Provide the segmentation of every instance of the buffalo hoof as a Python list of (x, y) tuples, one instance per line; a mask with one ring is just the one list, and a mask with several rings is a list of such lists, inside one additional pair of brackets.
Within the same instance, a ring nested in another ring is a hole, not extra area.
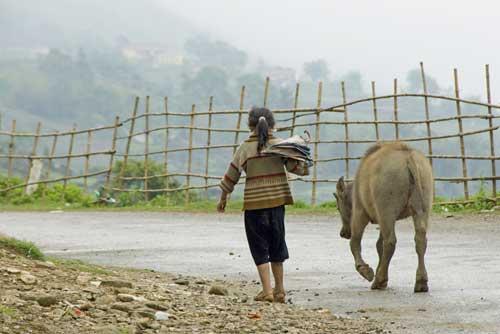
[(372, 283), (371, 288), (373, 290), (383, 290), (387, 288), (388, 282), (387, 280), (382, 281), (378, 281), (376, 278), (375, 281)]
[(369, 266), (365, 264), (366, 265), (360, 265), (356, 267), (356, 269), (360, 275), (370, 282), (374, 279), (374, 273), (373, 269)]
[(429, 290), (427, 282), (427, 280), (423, 279), (421, 280), (417, 280), (415, 284), (414, 291), (415, 293), (428, 292)]

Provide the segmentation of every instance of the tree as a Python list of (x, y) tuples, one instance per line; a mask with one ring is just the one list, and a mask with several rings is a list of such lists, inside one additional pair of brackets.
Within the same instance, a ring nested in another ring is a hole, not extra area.
[(310, 77), (313, 82), (316, 82), (320, 80), (328, 80), (328, 79), (330, 72), (328, 65), (324, 59), (317, 59), (319, 60), (315, 60), (308, 62), (304, 63), (303, 68), (304, 73)]
[(192, 59), (194, 63), (200, 66), (214, 66), (224, 68), (228, 73), (241, 72), (246, 64), (248, 57), (246, 53), (238, 49), (223, 41), (217, 41), (213, 42), (202, 36), (198, 36), (198, 37), (187, 40), (184, 46), (185, 51)]
[[(414, 93), (423, 92), (423, 86), (420, 69), (413, 69), (407, 73), (406, 80), (408, 87), (408, 91)], [(434, 94), (439, 93), (441, 89), (436, 79), (431, 76), (426, 75), (426, 79), (427, 93)]]

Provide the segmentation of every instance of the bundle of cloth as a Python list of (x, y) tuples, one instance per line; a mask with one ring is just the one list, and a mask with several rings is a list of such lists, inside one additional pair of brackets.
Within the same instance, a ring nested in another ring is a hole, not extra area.
[(291, 137), (283, 140), (278, 143), (269, 146), (261, 153), (268, 154), (273, 154), (281, 156), (286, 161), (290, 159), (300, 162), (310, 168), (313, 164), (313, 160), (311, 156), (310, 148), (308, 146), (311, 137), (308, 131), (304, 131), (304, 133), (307, 137), (307, 138), (297, 135)]

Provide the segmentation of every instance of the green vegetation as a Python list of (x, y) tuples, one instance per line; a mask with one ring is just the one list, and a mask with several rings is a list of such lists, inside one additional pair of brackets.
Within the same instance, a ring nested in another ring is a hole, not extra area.
[(51, 261), (56, 264), (68, 268), (81, 272), (86, 272), (98, 275), (104, 275), (106, 276), (111, 274), (111, 271), (95, 265), (91, 265), (79, 260), (71, 260), (56, 258), (50, 258)]
[[(113, 187), (122, 187), (130, 191), (124, 192), (115, 192), (108, 195), (116, 199), (116, 203), (103, 203), (98, 201), (100, 193), (92, 195), (85, 193), (83, 189), (73, 184), (68, 184), (63, 197), (63, 184), (48, 185), (42, 185), (31, 195), (25, 195), (23, 186), (5, 193), (0, 193), (0, 209), (15, 211), (81, 210), (99, 210), (106, 211), (125, 210), (134, 211), (215, 212), (217, 203), (213, 200), (208, 200), (198, 191), (190, 191), (190, 203), (185, 203), (186, 191), (179, 191), (167, 193), (162, 190), (168, 188), (173, 189), (183, 186), (173, 178), (167, 182), (165, 178), (159, 177), (148, 180), (148, 189), (159, 189), (149, 193), (147, 201), (142, 190), (144, 185), (142, 180), (125, 180), (121, 186), (114, 180)], [(491, 193), (484, 182), (477, 193), (470, 198), (472, 202), (464, 204), (439, 204), (451, 201), (447, 199), (438, 197), (433, 208), (434, 213), (491, 211), (495, 207), (495, 203), (488, 199)], [(337, 212), (335, 200), (319, 203), (315, 208), (301, 200), (297, 200), (294, 205), (287, 207), (287, 212), (294, 214), (332, 214)], [(144, 163), (140, 161), (129, 160), (125, 173), (125, 177), (143, 177)], [(21, 184), (22, 180), (18, 178), (8, 178), (0, 176), (0, 189)], [(229, 200), (226, 211), (236, 213), (242, 211), (243, 203), (240, 199)], [(154, 161), (150, 161), (148, 168), (149, 175), (155, 175), (162, 174), (162, 166)], [(116, 164), (114, 171), (115, 175), (121, 171), (121, 161)], [(465, 198), (456, 198), (455, 201), (463, 201)]]
[(44, 255), (36, 245), (31, 242), (27, 241), (17, 240), (17, 239), (0, 235), (0, 247), (3, 248), (8, 249), (14, 252), (32, 259), (37, 260), (44, 260)]
[(2, 314), (11, 317), (15, 317), (16, 315), (16, 310), (12, 308), (6, 306), (0, 305), (0, 314)]
[[(439, 197), (436, 198), (436, 202), (434, 206), (433, 210), (435, 213), (462, 212), (468, 212), (487, 211), (491, 211), (496, 206), (495, 202), (489, 199), (490, 192), (485, 183), (483, 181), (478, 191), (474, 196), (470, 197), (470, 199), (473, 202), (461, 204), (440, 204), (438, 203), (448, 202), (450, 200)], [(464, 201), (465, 199), (463, 196), (455, 200), (458, 201)], [(500, 192), (498, 195), (500, 196)]]

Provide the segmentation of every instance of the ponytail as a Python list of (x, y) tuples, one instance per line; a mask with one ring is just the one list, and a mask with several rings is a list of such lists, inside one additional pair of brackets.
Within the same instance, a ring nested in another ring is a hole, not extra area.
[(258, 121), (256, 129), (257, 129), (258, 137), (258, 143), (257, 150), (259, 154), (261, 151), (266, 145), (268, 141), (268, 130), (269, 128), (268, 123), (265, 117), (261, 116)]

